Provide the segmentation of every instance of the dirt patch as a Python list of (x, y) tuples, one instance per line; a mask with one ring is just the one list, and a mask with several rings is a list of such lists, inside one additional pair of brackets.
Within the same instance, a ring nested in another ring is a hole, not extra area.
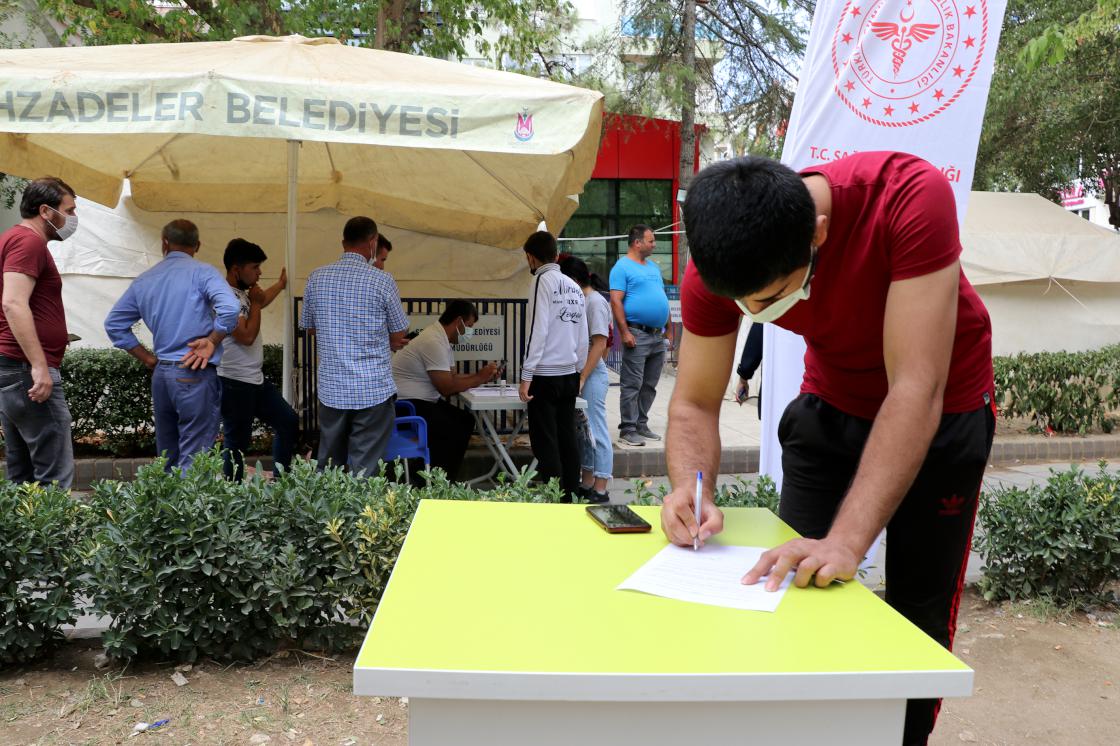
[[(0, 673), (0, 742), (6, 746), (81, 744), (88, 746), (151, 743), (209, 745), (267, 743), (271, 746), (405, 746), (407, 742), (407, 703), (396, 697), (356, 697), (351, 693), (353, 652), (328, 660), (291, 652), (251, 665), (223, 666), (209, 661), (181, 672), (188, 682), (180, 687), (173, 682), (174, 665), (153, 663), (98, 672), (93, 663), (98, 650), (92, 643), (72, 642), (40, 665)], [(1092, 746), (1114, 744), (1120, 729), (1120, 634), (1115, 615), (1058, 614), (1030, 605), (990, 606), (969, 590), (962, 600), (956, 653), (977, 671), (973, 697), (945, 701), (931, 745), (970, 743), (1006, 746), (1029, 744)], [(166, 718), (170, 721), (156, 730), (130, 739), (136, 722), (150, 723)]]
[[(351, 693), (353, 653), (329, 661), (292, 652), (252, 665), (224, 666), (209, 662), (178, 672), (172, 664), (96, 670), (93, 660), (99, 648), (71, 642), (52, 659), (30, 669), (0, 674), (0, 742), (7, 746), (67, 744), (90, 746), (154, 743), (204, 746), (260, 743), (303, 746), (406, 746), (407, 704), (398, 698), (356, 697)], [(169, 722), (152, 731), (130, 738), (137, 722), (153, 723), (165, 719)], [(180, 687), (171, 678), (179, 672), (188, 681)]]

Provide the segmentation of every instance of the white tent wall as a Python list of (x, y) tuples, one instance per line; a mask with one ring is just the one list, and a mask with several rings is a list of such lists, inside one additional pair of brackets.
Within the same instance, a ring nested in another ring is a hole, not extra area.
[(1095, 283), (1061, 280), (1060, 284), (1074, 296), (1077, 301), (1060, 287), (1044, 279), (1026, 282), (983, 285), (976, 288), (991, 316), (993, 329), (993, 354), (999, 356), (1013, 355), (1020, 352), (1075, 351), (1098, 349), (1106, 345), (1120, 343), (1120, 282), (1105, 282)]
[[(283, 263), (286, 222), (283, 215), (261, 214), (149, 212), (138, 209), (127, 195), (114, 210), (79, 197), (80, 231), (67, 242), (49, 244), (64, 282), (63, 292), (69, 330), (83, 338), (74, 346), (109, 347), (102, 325), (107, 313), (135, 276), (161, 260), (160, 229), (174, 218), (186, 218), (198, 224), (202, 246), (196, 257), (224, 271), (221, 257), (228, 240), (239, 236), (260, 245), (269, 257), (260, 283), (263, 287), (275, 282)], [(402, 297), (473, 297), (524, 298), (530, 280), (522, 252), (414, 233), (380, 225), (394, 247), (386, 267), (397, 281)], [(331, 210), (300, 214), (296, 248), (297, 265), (288, 272), (294, 295), (301, 295), (308, 276), (314, 269), (337, 259), (341, 252), (342, 229), (349, 216)], [(263, 313), (262, 326), (265, 343), (281, 343), (283, 330), (282, 296)], [(141, 327), (141, 340), (148, 343), (147, 331)]]

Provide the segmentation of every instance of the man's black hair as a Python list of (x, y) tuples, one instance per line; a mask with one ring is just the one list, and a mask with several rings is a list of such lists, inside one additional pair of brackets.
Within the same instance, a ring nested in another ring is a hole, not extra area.
[(472, 321), (477, 321), (478, 317), (477, 307), (472, 302), (462, 299), (455, 299), (448, 302), (444, 311), (439, 318), (439, 323), (443, 325), (447, 325), (457, 318), (462, 318), (465, 323)]
[(591, 285), (591, 274), (585, 262), (579, 258), (571, 255), (567, 255), (558, 262), (562, 273), (572, 279), (578, 285), (582, 288)]
[(628, 246), (632, 246), (637, 242), (643, 240), (646, 232), (654, 232), (650, 226), (643, 224), (636, 224), (629, 229), (628, 236)]
[(390, 253), (393, 249), (392, 242), (379, 232), (377, 246), (378, 251), (383, 250)]
[(227, 271), (236, 265), (244, 265), (252, 263), (263, 263), (268, 258), (259, 245), (242, 238), (234, 238), (228, 244), (224, 252), (223, 261)]
[(30, 181), (23, 191), (20, 204), (20, 214), (23, 219), (38, 217), (40, 206), (45, 205), (57, 210), (66, 194), (76, 198), (76, 194), (71, 187), (59, 178), (47, 176)]
[(550, 233), (546, 231), (537, 231), (527, 238), (524, 245), (524, 251), (540, 261), (547, 263), (554, 261), (557, 256), (557, 242), (555, 237)]
[(343, 233), (343, 244), (348, 246), (358, 244), (370, 240), (374, 235), (378, 233), (378, 228), (376, 223), (373, 219), (363, 216), (358, 216), (350, 219), (345, 225)]
[(816, 207), (800, 175), (782, 164), (766, 158), (748, 156), (712, 164), (700, 172), (691, 183), (682, 210), (691, 257), (707, 288), (718, 295), (739, 298), (758, 291), (809, 263), (816, 222)]

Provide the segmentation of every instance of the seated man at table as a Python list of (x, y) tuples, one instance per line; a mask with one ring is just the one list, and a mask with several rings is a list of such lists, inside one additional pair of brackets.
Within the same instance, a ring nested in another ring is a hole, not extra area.
[(473, 374), (456, 373), (452, 345), (471, 337), (478, 315), (476, 307), (467, 300), (451, 300), (436, 323), (430, 325), (393, 357), (392, 371), (400, 400), (410, 401), (428, 424), (428, 443), (432, 467), (442, 468), (451, 480), (456, 476), (474, 428), (474, 419), (469, 411), (452, 406), (445, 398), (490, 381), (497, 375), (497, 363), (489, 363)]

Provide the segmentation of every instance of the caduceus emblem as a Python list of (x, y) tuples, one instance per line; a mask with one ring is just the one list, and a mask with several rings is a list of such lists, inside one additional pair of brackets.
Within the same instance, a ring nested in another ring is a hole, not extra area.
[(919, 43), (924, 42), (931, 38), (939, 29), (938, 24), (918, 23), (910, 23), (914, 17), (914, 12), (911, 7), (909, 17), (906, 16), (906, 9), (900, 10), (899, 17), (901, 23), (885, 22), (872, 22), (871, 27), (872, 33), (881, 40), (890, 42), (892, 51), (892, 60), (894, 75), (898, 75), (908, 52), (915, 42)]

